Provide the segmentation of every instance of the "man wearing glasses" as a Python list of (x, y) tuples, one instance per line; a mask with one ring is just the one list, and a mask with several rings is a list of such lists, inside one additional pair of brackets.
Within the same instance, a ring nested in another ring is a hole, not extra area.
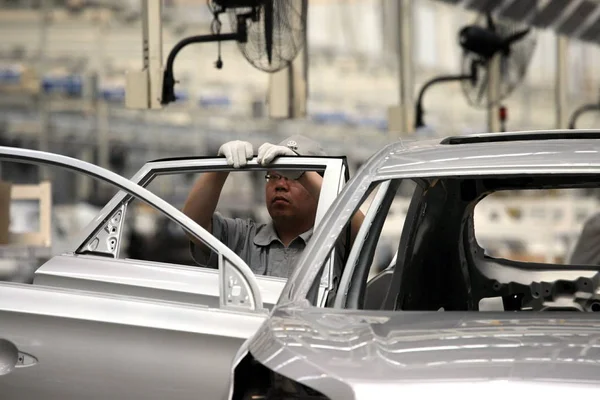
[[(312, 233), (322, 181), (321, 175), (314, 171), (273, 171), (269, 170), (266, 175), (265, 195), (267, 209), (271, 218), (270, 223), (262, 224), (249, 219), (224, 218), (215, 211), (222, 189), (228, 176), (228, 172), (214, 172), (204, 173), (195, 183), (184, 205), (183, 212), (238, 254), (257, 275), (266, 275), (287, 278), (310, 238)], [(325, 156), (326, 154), (317, 142), (297, 134), (276, 145), (266, 142), (258, 148), (257, 160), (261, 165), (267, 166), (278, 156)], [(243, 168), (255, 152), (249, 142), (235, 140), (222, 144), (217, 155), (226, 157), (228, 164), (236, 168)], [(209, 248), (200, 242), (192, 241), (190, 246), (193, 258), (200, 264), (216, 267), (216, 259)], [(364, 217), (360, 211), (355, 214), (351, 224), (350, 247)], [(336, 276), (341, 276), (342, 260), (338, 256), (336, 264)], [(336, 252), (344, 255), (345, 245), (341, 240)]]

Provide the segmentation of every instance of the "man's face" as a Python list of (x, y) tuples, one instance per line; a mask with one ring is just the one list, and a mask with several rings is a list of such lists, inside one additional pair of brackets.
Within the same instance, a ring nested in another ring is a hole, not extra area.
[(288, 180), (275, 171), (268, 171), (268, 174), (271, 178), (267, 180), (265, 191), (267, 208), (270, 215), (273, 220), (299, 220), (297, 219), (314, 221), (317, 207), (317, 200), (306, 190), (302, 184), (294, 180)]

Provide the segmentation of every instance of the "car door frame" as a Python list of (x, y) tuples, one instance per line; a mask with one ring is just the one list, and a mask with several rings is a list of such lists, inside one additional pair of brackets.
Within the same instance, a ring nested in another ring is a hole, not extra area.
[[(304, 169), (309, 170), (324, 170), (323, 182), (315, 220), (315, 227), (319, 224), (325, 213), (345, 183), (348, 179), (348, 167), (345, 157), (308, 157), (304, 156), (288, 157), (282, 156), (272, 162), (269, 167), (284, 170)], [(158, 176), (192, 173), (212, 172), (257, 171), (267, 170), (267, 168), (258, 164), (256, 157), (248, 161), (247, 166), (242, 169), (236, 169), (227, 165), (226, 159), (222, 157), (199, 157), (187, 158), (162, 159), (148, 162), (129, 180), (145, 188)], [(108, 221), (120, 205), (131, 200), (131, 194), (119, 192), (103, 207), (96, 218), (87, 225), (73, 242), (70, 252), (77, 254), (82, 254), (83, 248), (98, 231), (104, 228), (98, 221)], [(120, 242), (117, 248), (113, 253), (118, 256), (120, 248)]]
[[(231, 278), (219, 275), (223, 268), (216, 270), (207, 268), (119, 258), (124, 223), (128, 205), (132, 199), (131, 194), (121, 191), (113, 197), (72, 243), (68, 251), (44, 264), (35, 272), (34, 283), (88, 290), (96, 290), (114, 293), (134, 293), (138, 295), (168, 300), (200, 303), (217, 308), (225, 306), (224, 299), (230, 297), (235, 289), (224, 284)], [(299, 157), (279, 157), (269, 166), (284, 170), (289, 169), (324, 170), (322, 189), (315, 222), (316, 227), (348, 178), (348, 167), (345, 157)], [(233, 171), (224, 158), (206, 157), (155, 160), (147, 163), (130, 179), (134, 183), (146, 188), (157, 176), (214, 171)], [(286, 283), (286, 279), (264, 276), (254, 276), (262, 295), (263, 304), (268, 310), (276, 303)], [(333, 290), (332, 275), (334, 260), (330, 260), (328, 266), (329, 274), (324, 274), (319, 290), (319, 304), (324, 305), (329, 292)], [(254, 159), (250, 160), (244, 171), (267, 170)], [(236, 306), (242, 305), (244, 292), (237, 297)], [(212, 249), (218, 254), (225, 245), (217, 240), (220, 246)], [(85, 271), (81, 271), (80, 265), (86, 265)], [(220, 264), (229, 262), (227, 256)], [(109, 248), (108, 241), (113, 241), (113, 246)], [(93, 243), (105, 245), (90, 247)]]
[[(240, 291), (239, 296), (233, 296), (228, 303), (221, 302), (221, 308), (228, 308), (266, 315), (267, 311), (263, 306), (262, 296), (255, 277), (251, 270), (240, 257), (190, 218), (162, 199), (148, 190), (126, 178), (93, 164), (70, 157), (42, 151), (4, 146), (0, 146), (0, 160), (12, 162), (59, 167), (80, 173), (113, 185), (120, 189), (120, 193), (142, 201), (166, 216), (196, 238), (202, 241), (210, 248), (220, 254), (219, 261), (219, 280), (224, 284), (229, 280), (235, 281), (235, 289)], [(220, 293), (220, 298), (229, 297), (231, 289), (226, 294)], [(246, 304), (239, 304), (242, 297)], [(43, 270), (39, 273), (43, 276)]]

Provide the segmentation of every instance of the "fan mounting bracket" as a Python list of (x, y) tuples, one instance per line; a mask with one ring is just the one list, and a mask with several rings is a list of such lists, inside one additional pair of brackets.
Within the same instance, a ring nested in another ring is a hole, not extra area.
[(198, 43), (218, 42), (227, 41), (235, 41), (243, 43), (247, 41), (246, 15), (238, 15), (237, 28), (236, 32), (221, 34), (219, 33), (215, 34), (191, 36), (183, 39), (176, 44), (169, 53), (164, 71), (162, 83), (162, 89), (161, 104), (164, 105), (177, 100), (174, 92), (174, 88), (176, 81), (173, 72), (173, 64), (178, 53), (185, 47), (191, 44)]

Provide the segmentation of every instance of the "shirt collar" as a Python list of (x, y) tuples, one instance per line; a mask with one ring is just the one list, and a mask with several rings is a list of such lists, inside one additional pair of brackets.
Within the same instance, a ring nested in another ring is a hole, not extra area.
[[(270, 221), (259, 228), (253, 240), (253, 243), (258, 246), (266, 246), (270, 245), (273, 241), (277, 241), (282, 243), (277, 234), (275, 230), (272, 222)], [(313, 230), (312, 228), (307, 231), (299, 235), (298, 238), (302, 239), (305, 244), (309, 241), (313, 234)]]

